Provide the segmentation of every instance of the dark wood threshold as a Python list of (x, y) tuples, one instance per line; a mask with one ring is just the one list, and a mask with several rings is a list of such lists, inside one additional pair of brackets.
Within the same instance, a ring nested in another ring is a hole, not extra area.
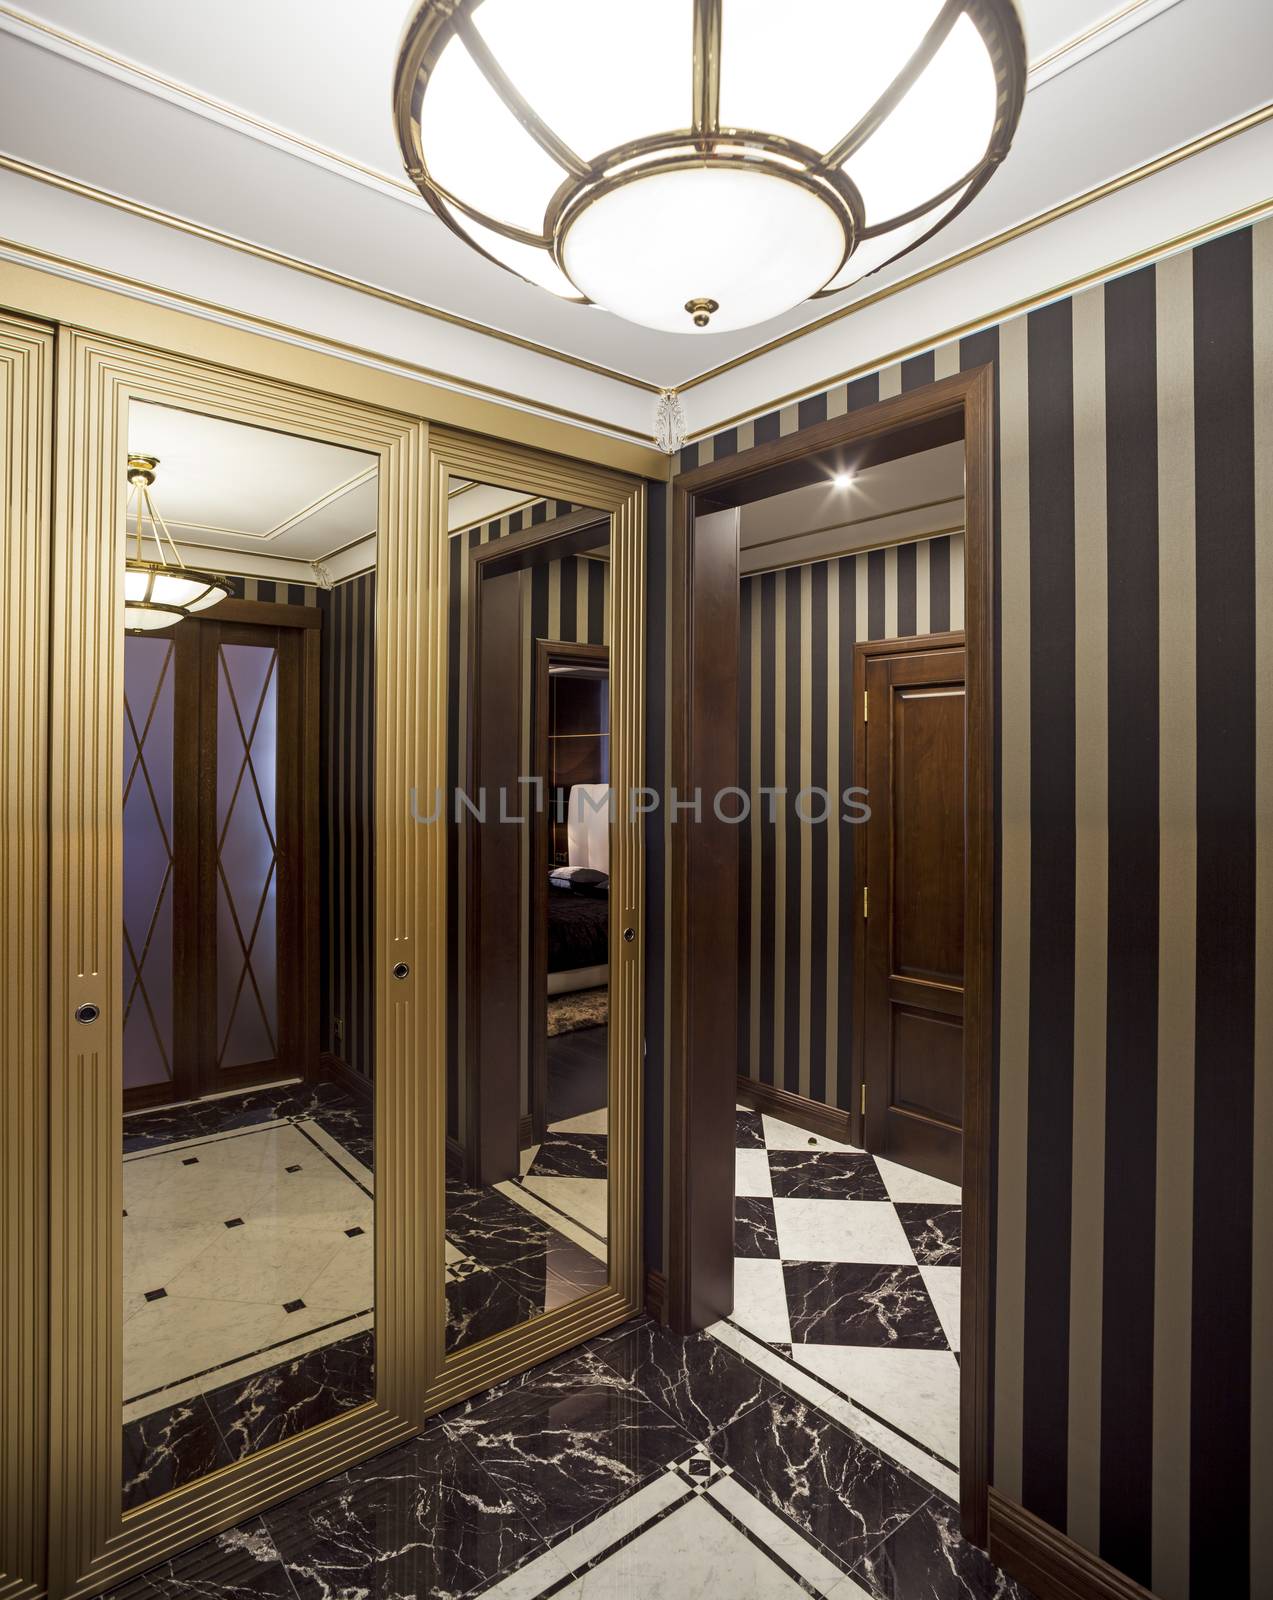
[(807, 1097), (740, 1075), (737, 1081), (737, 1099), (740, 1104), (774, 1116), (793, 1125), (841, 1143), (851, 1143), (851, 1113), (831, 1107)]
[(319, 1058), (319, 1074), (361, 1100), (369, 1102), (373, 1097), (374, 1089), (372, 1080), (367, 1076), (356, 1071), (344, 1059), (329, 1052), (321, 1052)]
[(655, 1271), (648, 1271), (646, 1278), (645, 1309), (648, 1314), (663, 1325), (667, 1323), (667, 1284), (665, 1274)]
[(993, 1560), (1032, 1591), (1041, 1600), (1155, 1600), (1150, 1592), (991, 1486), (989, 1493), (989, 1552)]

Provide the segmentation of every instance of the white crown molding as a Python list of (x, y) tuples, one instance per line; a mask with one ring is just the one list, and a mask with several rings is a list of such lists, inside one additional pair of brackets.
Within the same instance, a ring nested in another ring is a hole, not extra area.
[(17, 8), (0, 3), (0, 32), (6, 33), (141, 92), (163, 100), (183, 110), (424, 211), (433, 214), (414, 184), (406, 176), (386, 173), (174, 79)]
[(1080, 63), (1181, 2), (1181, 0), (1128, 0), (1067, 40), (1051, 49), (1030, 63), (1027, 78), (1027, 93)]

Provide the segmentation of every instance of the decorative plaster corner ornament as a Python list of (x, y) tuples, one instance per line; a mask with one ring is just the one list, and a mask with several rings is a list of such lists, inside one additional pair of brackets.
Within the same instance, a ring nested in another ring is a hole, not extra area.
[(317, 586), (329, 591), (333, 586), (331, 575), (327, 566), (321, 562), (315, 562), (311, 563)]
[(684, 410), (680, 397), (674, 388), (660, 391), (656, 409), (656, 442), (659, 449), (670, 455), (677, 454), (683, 446), (687, 430)]

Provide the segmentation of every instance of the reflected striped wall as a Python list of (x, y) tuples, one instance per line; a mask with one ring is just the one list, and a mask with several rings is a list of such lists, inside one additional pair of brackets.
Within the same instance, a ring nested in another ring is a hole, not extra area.
[[(688, 447), (686, 468), (958, 370), (993, 364), (998, 392), (996, 517), (998, 990), (993, 1484), (1165, 1600), (1273, 1595), (1273, 934), (1273, 223), (1245, 229)], [(666, 943), (650, 936), (648, 1135), (655, 1150), (666, 1110)], [(666, 772), (666, 633), (652, 635), (650, 782)], [(654, 618), (666, 593), (666, 495), (651, 510), (650, 609)], [(666, 841), (651, 832), (650, 928), (666, 903)], [(647, 1184), (649, 1264), (663, 1261), (664, 1189)]]
[[(855, 642), (961, 629), (963, 625), (963, 536), (958, 533), (743, 578), (740, 588), (740, 785), (752, 798), (749, 820), (739, 826), (740, 912), (739, 1068), (741, 1075), (842, 1110), (850, 1110), (853, 1001), (851, 955), (856, 907), (853, 825), (841, 821), (845, 807), (836, 805), (827, 824), (806, 820), (821, 813), (823, 800), (810, 795), (797, 812), (796, 795), (810, 787), (837, 796), (854, 783), (852, 680)], [(788, 791), (772, 804), (761, 796), (762, 788)]]

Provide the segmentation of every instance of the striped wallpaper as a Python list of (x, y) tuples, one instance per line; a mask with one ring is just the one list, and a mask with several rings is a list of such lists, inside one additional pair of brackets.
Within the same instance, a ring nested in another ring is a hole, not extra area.
[(375, 760), (375, 574), (373, 570), (319, 593), (318, 602), (323, 612), (320, 758), (323, 993), (320, 1047), (366, 1077), (374, 1077), (374, 782)]
[[(1273, 1596), (1273, 866), (1273, 224), (1264, 222), (687, 447), (686, 468), (961, 369), (994, 364), (999, 396), (996, 524), (998, 989), (993, 1484), (1166, 1600)], [(647, 1133), (651, 1165), (661, 1147), (666, 1101), (665, 838), (650, 830)], [(651, 495), (649, 782), (666, 773), (666, 494)], [(664, 1187), (653, 1171), (646, 1186), (649, 1265), (663, 1261)]]
[[(739, 1070), (744, 1076), (849, 1111), (853, 1015), (854, 837), (837, 804), (827, 825), (802, 820), (794, 808), (797, 793), (812, 786), (837, 796), (854, 783), (852, 681), (855, 642), (963, 628), (963, 536), (954, 534), (743, 578), (741, 585), (739, 785), (753, 797), (750, 818), (740, 826), (740, 917)], [(770, 810), (760, 788), (788, 790)], [(806, 818), (819, 813), (820, 800), (801, 805)]]

